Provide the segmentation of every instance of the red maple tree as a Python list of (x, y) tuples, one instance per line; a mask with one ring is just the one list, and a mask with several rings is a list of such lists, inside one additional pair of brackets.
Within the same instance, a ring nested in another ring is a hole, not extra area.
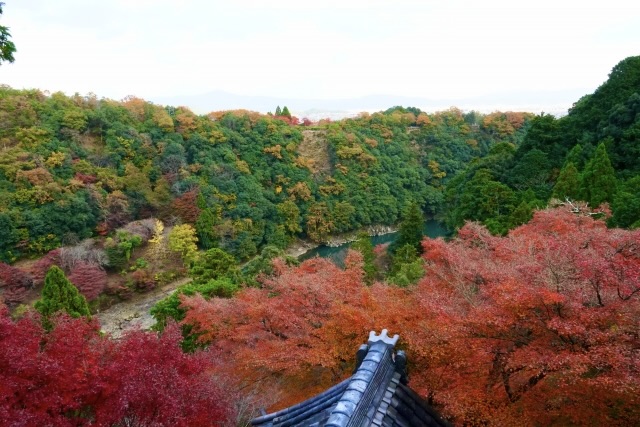
[(232, 414), (228, 392), (223, 392), (212, 373), (217, 370), (212, 353), (184, 354), (179, 347), (181, 336), (179, 329), (174, 325), (160, 335), (138, 331), (115, 341), (99, 335), (97, 323), (61, 315), (55, 320), (55, 326), (49, 334), (44, 331), (38, 318), (32, 313), (15, 322), (11, 320), (5, 306), (0, 308), (0, 425), (52, 425), (57, 426), (94, 425), (100, 426), (129, 425), (216, 426), (228, 423)]
[(189, 309), (184, 323), (191, 324), (202, 341), (211, 342), (213, 347), (219, 351), (231, 371), (240, 373), (249, 384), (264, 378), (268, 384), (280, 381), (294, 384), (290, 394), (281, 389), (282, 397), (278, 405), (284, 406), (306, 395), (311, 395), (329, 386), (349, 372), (352, 367), (354, 348), (375, 324), (367, 309), (372, 302), (371, 290), (362, 284), (362, 260), (360, 254), (353, 252), (347, 259), (348, 269), (342, 270), (327, 260), (317, 258), (305, 262), (299, 267), (287, 267), (281, 259), (274, 262), (276, 277), (265, 279), (261, 288), (247, 288), (231, 299), (215, 298), (207, 302), (202, 297), (185, 298), (184, 303)]
[(51, 266), (55, 265), (59, 266), (62, 265), (61, 256), (61, 249), (57, 248), (49, 252), (33, 264), (30, 270), (31, 275), (36, 286), (40, 286), (44, 283), (44, 279), (47, 273)]
[(426, 346), (435, 349), (417, 361), (423, 370), (416, 380), (418, 384), (458, 420), (470, 423), (516, 424), (523, 419), (532, 424), (546, 425), (557, 424), (585, 425), (590, 424), (627, 425), (640, 417), (639, 398), (640, 358), (637, 320), (640, 316), (640, 231), (609, 230), (602, 221), (557, 209), (537, 212), (531, 222), (513, 231), (505, 238), (494, 237), (478, 224), (466, 224), (455, 241), (426, 240), (423, 245), (428, 272), (415, 291), (415, 299), (425, 316), (411, 329), (415, 332), (403, 336), (412, 348)]

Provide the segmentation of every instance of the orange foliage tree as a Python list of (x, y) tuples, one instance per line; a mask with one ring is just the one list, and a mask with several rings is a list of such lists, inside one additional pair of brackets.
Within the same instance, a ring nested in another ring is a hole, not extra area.
[(423, 243), (428, 272), (415, 291), (416, 309), (426, 314), (402, 336), (414, 351), (426, 348), (415, 361), (419, 365), (418, 386), (457, 420), (471, 424), (518, 425), (524, 420), (530, 425), (586, 425), (590, 424), (627, 425), (640, 417), (640, 362), (638, 328), (640, 313), (640, 231), (609, 230), (602, 221), (572, 214), (565, 209), (536, 212), (531, 222), (513, 231), (505, 238), (492, 237), (483, 227), (472, 223), (460, 230), (458, 239), (450, 243), (439, 240), (428, 240)]
[(192, 325), (194, 332), (201, 334), (200, 340), (207, 342), (220, 351), (231, 371), (247, 384), (255, 384), (264, 393), (260, 380), (268, 384), (281, 383), (281, 397), (276, 407), (286, 406), (329, 387), (350, 374), (353, 367), (355, 352), (370, 331), (385, 320), (378, 317), (381, 298), (390, 299), (389, 293), (402, 294), (401, 290), (379, 285), (369, 288), (363, 284), (362, 255), (351, 251), (346, 260), (347, 269), (343, 270), (326, 260), (318, 258), (306, 261), (298, 267), (287, 267), (280, 259), (274, 262), (275, 277), (264, 279), (261, 288), (246, 288), (231, 299), (215, 298), (207, 301), (200, 297), (184, 297), (183, 304), (189, 309), (183, 323)]
[(426, 275), (416, 286), (401, 289), (379, 283), (367, 288), (362, 281), (362, 259), (351, 253), (344, 271), (321, 259), (310, 260), (297, 267), (287, 267), (277, 260), (274, 277), (264, 280), (261, 288), (244, 289), (233, 299), (188, 298), (183, 301), (188, 310), (185, 322), (222, 353), (231, 369), (247, 384), (269, 378), (268, 384), (280, 384), (280, 398), (276, 408), (292, 404), (323, 389), (351, 373), (354, 352), (370, 330), (385, 328), (401, 335), (401, 345), (409, 353), (411, 386), (440, 407), (446, 416), (456, 423), (472, 425), (629, 425), (640, 418), (640, 365), (638, 323), (640, 316), (640, 231), (609, 229), (600, 221), (559, 208), (536, 213), (531, 222), (512, 231), (507, 237), (494, 237), (480, 225), (469, 222), (452, 242), (426, 239), (423, 243)]
[(199, 192), (198, 188), (184, 193), (173, 201), (171, 205), (173, 212), (185, 222), (194, 224), (200, 213), (200, 209), (197, 205), (196, 200)]

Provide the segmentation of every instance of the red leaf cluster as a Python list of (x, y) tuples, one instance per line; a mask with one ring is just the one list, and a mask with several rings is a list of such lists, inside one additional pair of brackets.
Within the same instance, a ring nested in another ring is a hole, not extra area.
[(172, 211), (186, 223), (194, 224), (200, 213), (200, 210), (197, 205), (196, 201), (199, 190), (195, 189), (184, 193), (184, 194), (173, 201), (171, 205)]
[(139, 290), (145, 291), (155, 288), (156, 284), (153, 274), (149, 270), (143, 269), (139, 269), (130, 274), (135, 286)]
[(85, 184), (93, 184), (95, 183), (99, 180), (96, 176), (88, 174), (78, 172), (75, 174), (75, 178)]
[(8, 305), (16, 305), (25, 302), (27, 298), (29, 290), (33, 287), (33, 279), (29, 274), (17, 268), (4, 263), (0, 262), (0, 289), (3, 289), (2, 298)]
[(637, 320), (640, 316), (640, 232), (606, 228), (605, 223), (559, 209), (537, 212), (532, 220), (503, 238), (494, 237), (478, 224), (466, 224), (455, 241), (426, 240), (423, 245), (428, 272), (415, 291), (417, 309), (425, 314), (404, 337), (412, 348), (420, 346), (434, 349), (416, 361), (424, 370), (415, 382), (459, 420), (471, 423), (517, 424), (523, 418), (529, 424), (550, 425), (555, 423), (575, 425), (599, 424), (626, 425), (640, 417), (640, 362)]
[(52, 333), (44, 333), (38, 318), (27, 317), (15, 322), (10, 319), (6, 308), (0, 308), (0, 419), (0, 425), (94, 425), (98, 426), (131, 425), (212, 426), (226, 425), (230, 418), (228, 394), (223, 393), (211, 373), (215, 366), (212, 355), (208, 353), (184, 354), (179, 347), (181, 336), (178, 327), (172, 326), (161, 336), (151, 333), (135, 332), (118, 341), (99, 336), (97, 324), (62, 316), (56, 319)]
[(90, 301), (98, 297), (105, 289), (107, 282), (107, 273), (97, 265), (81, 261), (72, 268), (68, 278), (71, 283), (75, 285), (88, 301)]
[(33, 281), (36, 286), (40, 286), (43, 285), (46, 274), (51, 266), (55, 265), (60, 266), (62, 263), (60, 254), (62, 249), (58, 248), (49, 252), (43, 257), (38, 260), (31, 268), (31, 276), (33, 277)]
[(350, 373), (353, 368), (354, 352), (371, 330), (382, 324), (394, 326), (391, 320), (398, 311), (396, 302), (390, 302), (385, 311), (378, 310), (382, 300), (401, 301), (403, 290), (378, 286), (368, 287), (363, 285), (362, 254), (350, 251), (344, 271), (327, 260), (319, 258), (309, 260), (294, 268), (286, 266), (282, 260), (274, 260), (275, 278), (264, 279), (261, 288), (247, 288), (231, 299), (216, 298), (206, 301), (201, 297), (184, 298), (183, 304), (188, 307), (185, 323), (193, 326), (194, 332), (202, 333), (200, 338), (219, 350), (229, 369), (236, 374), (240, 373), (248, 383), (255, 383), (260, 379), (267, 378), (270, 385), (276, 376), (286, 384), (279, 391), (281, 398), (275, 407), (286, 406), (329, 387)]

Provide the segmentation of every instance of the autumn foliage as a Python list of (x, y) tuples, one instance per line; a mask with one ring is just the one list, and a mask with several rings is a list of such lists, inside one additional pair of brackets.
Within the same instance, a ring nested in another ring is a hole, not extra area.
[(247, 288), (231, 299), (215, 298), (207, 302), (200, 296), (184, 297), (184, 304), (189, 307), (184, 323), (194, 325), (194, 331), (200, 333), (202, 341), (210, 342), (220, 353), (231, 371), (242, 374), (249, 385), (263, 377), (268, 384), (280, 381), (297, 385), (291, 391), (292, 395), (283, 395), (279, 405), (291, 404), (332, 385), (352, 369), (354, 347), (376, 323), (372, 317), (374, 300), (371, 290), (362, 285), (362, 256), (352, 252), (345, 262), (351, 267), (343, 271), (327, 260), (318, 258), (307, 261), (297, 268), (289, 268), (280, 260), (275, 260), (274, 267), (277, 277), (264, 280), (261, 288)]
[(61, 249), (59, 248), (48, 252), (45, 256), (42, 257), (34, 263), (31, 267), (30, 272), (33, 279), (35, 285), (39, 286), (43, 284), (46, 275), (48, 270), (54, 265), (62, 265)]
[(53, 331), (45, 334), (37, 318), (28, 316), (16, 322), (11, 320), (5, 307), (0, 307), (0, 425), (41, 425), (64, 426), (89, 425), (103, 426), (126, 425), (214, 426), (225, 425), (231, 414), (227, 397), (211, 374), (215, 367), (211, 353), (184, 354), (178, 345), (181, 335), (176, 327), (170, 327), (162, 334), (135, 332), (118, 341), (102, 337), (97, 332), (97, 324), (64, 316), (57, 317)]
[(24, 302), (26, 300), (28, 292), (33, 286), (33, 280), (30, 275), (17, 268), (4, 263), (0, 262), (0, 288), (2, 291), (1, 297), (7, 304), (14, 305)]
[(455, 241), (427, 240), (423, 245), (428, 264), (426, 277), (416, 290), (419, 310), (426, 314), (406, 337), (410, 346), (433, 348), (417, 361), (424, 365), (424, 374), (416, 381), (458, 419), (478, 424), (492, 418), (496, 424), (516, 424), (523, 418), (530, 424), (549, 425), (556, 423), (575, 425), (599, 424), (626, 425), (640, 416), (638, 393), (640, 372), (637, 321), (640, 311), (640, 232), (606, 228), (604, 223), (585, 216), (578, 216), (561, 208), (536, 213), (531, 222), (513, 231), (505, 238), (492, 237), (485, 229), (475, 224), (465, 226)]
[(173, 201), (171, 207), (173, 212), (180, 218), (185, 222), (190, 223), (194, 223), (200, 213), (200, 210), (197, 206), (196, 201), (198, 193), (196, 189), (185, 193)]
[(640, 232), (606, 228), (604, 222), (569, 212), (565, 207), (537, 212), (531, 222), (512, 231), (507, 237), (495, 237), (475, 223), (467, 224), (453, 241), (427, 240), (423, 242), (426, 275), (414, 286), (404, 289), (381, 284), (363, 285), (362, 258), (351, 253), (344, 271), (321, 259), (310, 260), (295, 268), (276, 263), (276, 276), (263, 282), (262, 288), (245, 289), (232, 299), (185, 298), (184, 304), (191, 308), (184, 319), (218, 350), (234, 372), (242, 374), (248, 384), (264, 378), (269, 385), (280, 384), (280, 401), (274, 407), (287, 406), (350, 375), (355, 351), (371, 330), (385, 327), (401, 335), (401, 344), (409, 355), (411, 386), (439, 407), (454, 423), (473, 425), (631, 425), (640, 418), (640, 362), (638, 328), (640, 313)]
[(96, 265), (81, 261), (77, 263), (71, 271), (69, 278), (70, 282), (74, 284), (86, 299), (90, 301), (98, 297), (105, 289), (107, 282), (107, 274), (104, 269)]

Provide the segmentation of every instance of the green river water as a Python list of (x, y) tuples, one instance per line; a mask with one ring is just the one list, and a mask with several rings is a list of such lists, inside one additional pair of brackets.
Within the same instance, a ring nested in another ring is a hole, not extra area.
[[(351, 244), (350, 242), (335, 247), (325, 246), (319, 246), (305, 253), (299, 257), (300, 262), (317, 256), (330, 259), (338, 265), (343, 266), (347, 250)], [(425, 222), (423, 234), (432, 238), (449, 236), (451, 233), (446, 229), (442, 223), (434, 220), (429, 220)], [(374, 247), (379, 244), (390, 243), (396, 240), (398, 233), (396, 232), (386, 234), (377, 236), (372, 236), (371, 240)]]

